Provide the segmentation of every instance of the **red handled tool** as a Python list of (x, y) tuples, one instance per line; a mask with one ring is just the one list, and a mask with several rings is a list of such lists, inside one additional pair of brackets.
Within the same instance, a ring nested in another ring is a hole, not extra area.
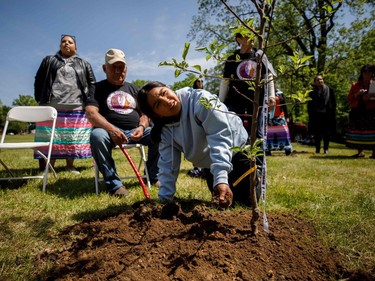
[(147, 188), (144, 182), (142, 177), (139, 172), (132, 159), (126, 150), (120, 145), (121, 146), (119, 146), (121, 150), (126, 157), (133, 169), (140, 183), (144, 194), (147, 199), (150, 199), (150, 196), (147, 190)]

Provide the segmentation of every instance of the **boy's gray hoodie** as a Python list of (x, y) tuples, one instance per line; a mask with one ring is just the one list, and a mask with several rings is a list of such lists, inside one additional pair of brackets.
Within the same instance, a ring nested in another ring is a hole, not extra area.
[[(160, 156), (158, 164), (159, 168), (158, 178), (160, 182), (159, 193), (159, 199), (162, 201), (172, 201), (176, 190), (176, 183), (180, 168), (181, 160), (181, 152), (183, 152), (186, 159), (193, 163), (194, 167), (209, 168), (214, 177), (214, 186), (220, 183), (224, 183), (228, 184), (228, 175), (232, 169), (231, 159), (235, 152), (230, 149), (235, 146), (242, 147), (247, 143), (248, 136), (241, 119), (234, 112), (229, 112), (226, 106), (219, 101), (218, 97), (204, 90), (197, 90), (188, 87), (175, 91), (181, 102), (182, 107), (180, 121), (163, 126), (159, 148)], [(211, 102), (210, 108), (206, 108), (200, 101), (201, 97)]]

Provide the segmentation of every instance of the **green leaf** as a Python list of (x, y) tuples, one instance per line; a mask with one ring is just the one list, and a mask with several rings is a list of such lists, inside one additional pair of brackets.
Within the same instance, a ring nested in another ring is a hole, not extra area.
[(190, 47), (190, 43), (188, 42), (186, 42), (184, 48), (182, 56), (183, 60), (186, 60), (186, 57), (188, 53)]
[(199, 65), (195, 65), (191, 67), (194, 68), (201, 72), (201, 66)]
[(200, 47), (195, 49), (197, 51), (204, 51), (208, 50), (207, 47)]
[(311, 59), (313, 56), (308, 56), (301, 58), (301, 62), (302, 64)]
[(177, 69), (175, 71), (175, 75), (176, 79), (181, 73), (181, 70)]
[(159, 63), (159, 66), (174, 66), (174, 64), (166, 61)]
[(230, 149), (236, 152), (242, 152), (243, 148), (242, 150), (242, 147), (238, 147), (236, 146), (237, 147), (233, 147)]

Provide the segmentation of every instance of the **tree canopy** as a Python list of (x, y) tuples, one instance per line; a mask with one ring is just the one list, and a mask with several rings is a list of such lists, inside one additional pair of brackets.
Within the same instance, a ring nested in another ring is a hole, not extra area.
[[(279, 75), (276, 82), (287, 96), (310, 88), (313, 77), (317, 74), (324, 74), (325, 82), (336, 90), (338, 105), (338, 117), (339, 123), (346, 123), (348, 108), (346, 97), (351, 83), (357, 79), (360, 67), (367, 63), (374, 63), (374, 30), (375, 2), (367, 0), (356, 1), (350, 0), (274, 0), (267, 3), (273, 7), (265, 16), (269, 21), (269, 27), (266, 31), (264, 44), (255, 47), (263, 48), (276, 69), (290, 60), (289, 56), (297, 53), (303, 56), (310, 56), (308, 66), (295, 72)], [(218, 45), (223, 44), (228, 44), (226, 51), (230, 53), (237, 48), (231, 28), (238, 25), (238, 19), (232, 14), (228, 12), (224, 5), (218, 5), (218, 1), (210, 0), (198, 0), (198, 14), (193, 18), (188, 38), (196, 41), (198, 48), (207, 45), (215, 39)], [(257, 0), (230, 0), (225, 2), (242, 20), (254, 19), (254, 26), (262, 27), (256, 6), (264, 2)], [(303, 108), (295, 107), (300, 120), (306, 122), (307, 115)], [(219, 86), (217, 81), (213, 79), (207, 79), (209, 83), (205, 86), (212, 91)], [(217, 67), (211, 71), (219, 75), (223, 72), (220, 62)]]
[(35, 97), (33, 97), (29, 95), (19, 95), (19, 98), (15, 99), (12, 103), (13, 106), (37, 106), (38, 104), (34, 98)]

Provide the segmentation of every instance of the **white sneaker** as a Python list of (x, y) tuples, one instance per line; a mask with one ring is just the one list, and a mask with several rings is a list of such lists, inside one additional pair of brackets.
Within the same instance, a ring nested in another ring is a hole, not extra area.
[(73, 167), (66, 167), (66, 170), (73, 174), (76, 174), (77, 175), (81, 173)]

